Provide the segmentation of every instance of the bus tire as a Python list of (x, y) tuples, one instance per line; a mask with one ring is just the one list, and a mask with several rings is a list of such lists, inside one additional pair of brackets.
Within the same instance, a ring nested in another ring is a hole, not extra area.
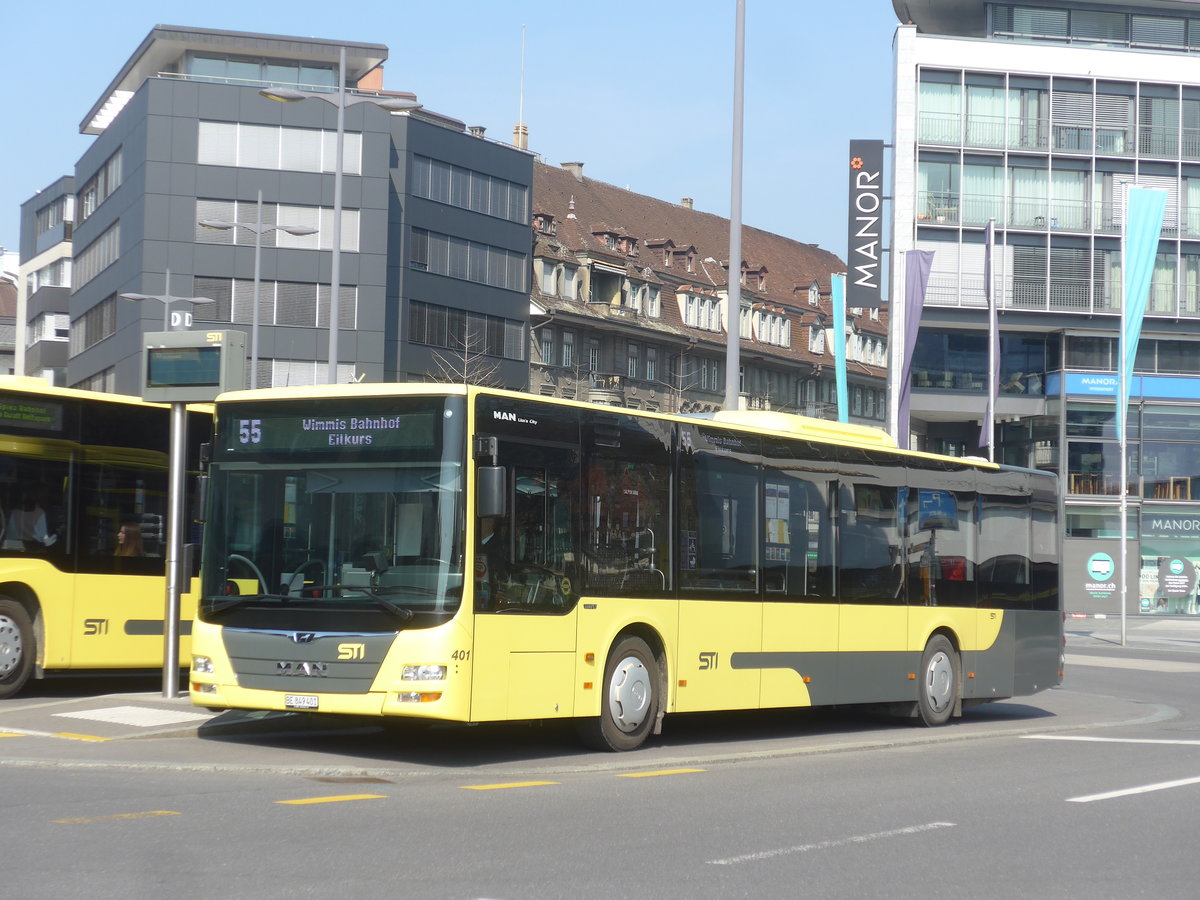
[(929, 640), (923, 653), (918, 678), (918, 692), (917, 705), (918, 717), (922, 725), (933, 727), (943, 725), (951, 718), (958, 706), (960, 691), (960, 662), (958, 654), (950, 640), (944, 634), (935, 634)]
[(660, 675), (657, 660), (645, 641), (636, 637), (626, 637), (617, 643), (609, 655), (605, 668), (600, 717), (577, 720), (577, 730), (583, 743), (592, 749), (603, 751), (625, 751), (635, 749), (641, 745), (654, 728), (661, 704)]
[(25, 684), (32, 672), (36, 655), (36, 641), (29, 613), (18, 601), (0, 594), (0, 699), (8, 698), (17, 694)]

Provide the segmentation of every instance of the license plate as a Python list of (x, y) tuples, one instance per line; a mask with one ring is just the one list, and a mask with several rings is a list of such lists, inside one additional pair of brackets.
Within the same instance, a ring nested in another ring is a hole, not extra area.
[(286, 694), (284, 700), (285, 708), (289, 709), (312, 710), (318, 709), (319, 699), (317, 696), (309, 695), (298, 695)]

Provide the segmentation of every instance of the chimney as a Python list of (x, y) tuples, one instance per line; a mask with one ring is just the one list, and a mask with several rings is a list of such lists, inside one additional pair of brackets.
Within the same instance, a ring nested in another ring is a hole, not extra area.
[(469, 132), (472, 137), (482, 138), (485, 136), (486, 126), (476, 125), (474, 126), (469, 126)]
[(583, 182), (583, 162), (564, 162), (560, 166), (570, 172), (578, 181)]
[(528, 150), (528, 127), (524, 122), (519, 122), (514, 125), (513, 134), (513, 145), (519, 149)]
[(694, 208), (694, 203), (693, 198), (689, 197), (681, 198), (680, 204), (685, 208), (690, 210)]

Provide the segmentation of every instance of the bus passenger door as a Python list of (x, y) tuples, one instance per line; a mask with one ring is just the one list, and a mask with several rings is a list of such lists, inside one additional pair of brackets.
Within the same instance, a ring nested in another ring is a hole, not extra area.
[(686, 711), (757, 708), (760, 700), (763, 605), (759, 589), (759, 444), (754, 436), (697, 427), (681, 430), (679, 513), (680, 588), (677, 674), (675, 710)]
[(578, 495), (578, 451), (501, 441), (498, 462), (508, 470), (508, 515), (476, 522), (476, 605), (471, 718), (481, 720), (569, 717), (573, 712), (576, 635)]

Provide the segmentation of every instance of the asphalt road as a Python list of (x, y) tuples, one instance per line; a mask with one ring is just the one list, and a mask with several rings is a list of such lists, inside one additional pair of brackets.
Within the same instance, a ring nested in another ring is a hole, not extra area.
[(635, 897), (1193, 897), (1200, 869), (1192, 848), (1200, 786), (1200, 623), (1171, 620), (1137, 622), (1123, 648), (1114, 622), (1069, 622), (1069, 675), (1063, 687), (1018, 701), (982, 707), (943, 729), (927, 729), (845, 710), (668, 718), (662, 737), (635, 754), (596, 754), (579, 749), (568, 727), (516, 725), (420, 729), (376, 722), (209, 714), (156, 695), (157, 682), (77, 685), (44, 682), (30, 695), (0, 705), (0, 837), (5, 897), (156, 897), (168, 892), (229, 897), (612, 898)]

